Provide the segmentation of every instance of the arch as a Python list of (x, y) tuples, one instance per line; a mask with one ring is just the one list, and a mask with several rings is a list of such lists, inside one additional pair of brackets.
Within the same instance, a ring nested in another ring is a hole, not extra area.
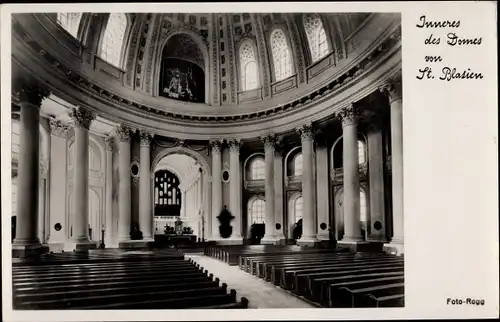
[(307, 13), (302, 16), (303, 23), (303, 27), (307, 38), (310, 56), (311, 58), (311, 63), (315, 63), (327, 55), (332, 51), (332, 46), (326, 33), (325, 24), (324, 24), (320, 15), (316, 13)]
[(294, 191), (289, 197), (287, 201), (287, 205), (288, 231), (288, 238), (292, 238), (294, 225), (296, 223), (295, 218), (295, 204), (296, 200), (302, 197), (302, 192), (300, 191)]
[(288, 175), (288, 161), (289, 157), (297, 153), (296, 151), (302, 148), (301, 146), (299, 146), (292, 148), (286, 155), (284, 160), (285, 162), (285, 167), (284, 172), (287, 177)]
[[(256, 152), (247, 157), (243, 164), (244, 174), (244, 179), (245, 181), (250, 180), (252, 180), (250, 176), (249, 175), (250, 171), (249, 167), (254, 158), (260, 157), (265, 160), (265, 154), (261, 152)], [(250, 165), (249, 163), (250, 161)]]
[[(341, 136), (336, 139), (333, 144), (329, 154), (330, 154), (330, 168), (333, 172), (334, 168), (334, 151), (337, 145), (342, 140), (343, 136), (342, 134)], [(357, 132), (358, 137), (358, 141), (363, 141), (363, 142), (365, 146), (365, 162), (360, 164), (360, 165), (364, 165), (368, 163), (367, 156), (368, 156), (367, 149), (367, 143), (366, 145), (367, 140), (366, 136), (361, 132)]]
[[(275, 26), (272, 30), (269, 36), (269, 46), (271, 49), (271, 62), (273, 69), (273, 77), (275, 81), (279, 81), (288, 78), (294, 74), (294, 62), (290, 42), (284, 28), (280, 26)], [(283, 63), (282, 58), (288, 59), (288, 63)], [(283, 54), (287, 57), (282, 57)], [(281, 64), (277, 64), (278, 61)]]
[(79, 40), (78, 38), (80, 26), (82, 21), (83, 13), (81, 12), (58, 12), (57, 15), (56, 20), (59, 25), (76, 39)]
[(250, 162), (249, 167), (250, 180), (261, 180), (265, 179), (265, 162), (266, 161), (261, 158), (256, 157)]
[(163, 51), (165, 46), (172, 37), (179, 34), (183, 34), (187, 35), (191, 37), (201, 51), (204, 59), (204, 68), (203, 68), (205, 76), (205, 103), (208, 104), (211, 85), (210, 78), (210, 63), (209, 54), (207, 46), (200, 35), (193, 31), (189, 29), (180, 27), (182, 28), (176, 28), (170, 31), (160, 40), (159, 45), (155, 53), (153, 66), (154, 70), (153, 74), (154, 80), (150, 83), (153, 84), (153, 95), (158, 97), (159, 93), (160, 79), (160, 75), (162, 56)]
[(252, 210), (255, 209), (252, 207), (256, 206), (254, 202), (263, 202), (257, 206), (260, 208), (255, 210), (262, 210), (262, 212), (260, 217), (262, 217), (262, 222), (258, 222), (261, 223), (265, 223), (265, 198), (259, 195), (254, 195), (248, 200), (247, 204), (249, 223), (249, 227), (255, 222), (253, 216)]
[[(252, 38), (244, 37), (246, 38), (241, 39), (237, 46), (236, 52), (237, 54), (237, 60), (236, 58), (238, 69), (237, 67), (238, 82), (240, 91), (244, 91), (256, 89), (260, 87), (262, 82), (261, 77), (259, 61), (258, 52), (255, 42)], [(244, 83), (246, 79), (244, 74), (246, 74), (241, 70), (246, 67), (250, 63), (255, 64), (255, 80), (256, 84), (249, 89)], [(245, 64), (242, 63), (241, 57), (241, 53), (242, 49), (246, 50), (249, 55), (249, 61)]]
[[(333, 212), (335, 227), (335, 232), (337, 240), (341, 240), (345, 230), (344, 227), (344, 205), (343, 207), (344, 199), (344, 191), (343, 187), (340, 187), (334, 191), (333, 196)], [(370, 225), (369, 196), (367, 187), (360, 185), (360, 229), (363, 229), (365, 234), (364, 234), (363, 238), (366, 239), (368, 230), (367, 229)], [(361, 198), (362, 194), (364, 197), (364, 211), (363, 211), (361, 202)], [(363, 212), (365, 217), (363, 219)]]
[(89, 218), (88, 219), (88, 223), (90, 228), (92, 228), (92, 232), (91, 236), (89, 236), (91, 240), (96, 241), (100, 240), (100, 232), (102, 225), (102, 217), (101, 202), (99, 194), (94, 188), (89, 188), (88, 213)]
[[(104, 145), (96, 138), (92, 135), (89, 135), (89, 149), (92, 147), (97, 148), (99, 152), (101, 164), (100, 167), (100, 171), (103, 172), (105, 168), (105, 163), (106, 159), (105, 156), (106, 154)], [(75, 139), (74, 135), (68, 139), (68, 165), (69, 165), (71, 161), (74, 156), (75, 155), (71, 153)]]

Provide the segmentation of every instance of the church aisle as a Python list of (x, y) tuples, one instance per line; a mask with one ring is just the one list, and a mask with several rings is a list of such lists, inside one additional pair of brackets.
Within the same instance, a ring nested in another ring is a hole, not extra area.
[(249, 309), (262, 308), (315, 308), (317, 307), (273, 285), (244, 272), (240, 270), (238, 266), (231, 266), (212, 258), (202, 255), (186, 254), (186, 258), (190, 258), (210, 272), (221, 279), (221, 283), (227, 283), (230, 288), (234, 288), (237, 292), (237, 302), (243, 296), (249, 299)]

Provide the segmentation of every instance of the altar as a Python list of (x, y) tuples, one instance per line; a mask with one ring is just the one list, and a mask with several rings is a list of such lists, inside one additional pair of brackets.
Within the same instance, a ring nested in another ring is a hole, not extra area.
[[(175, 217), (169, 218), (163, 221), (155, 220), (155, 243), (157, 247), (178, 247), (184, 245), (189, 245), (193, 244), (197, 242), (197, 237), (189, 226), (185, 226), (183, 222), (180, 217)], [(161, 229), (160, 223), (165, 223)]]

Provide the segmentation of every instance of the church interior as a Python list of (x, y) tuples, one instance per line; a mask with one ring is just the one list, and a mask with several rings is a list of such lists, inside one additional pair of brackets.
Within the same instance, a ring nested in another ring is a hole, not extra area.
[(358, 307), (404, 307), (404, 253), (401, 52), (401, 14), (389, 13), (126, 13), (57, 12), (12, 14), (12, 208), (12, 289), (14, 310), (166, 309), (212, 309)]

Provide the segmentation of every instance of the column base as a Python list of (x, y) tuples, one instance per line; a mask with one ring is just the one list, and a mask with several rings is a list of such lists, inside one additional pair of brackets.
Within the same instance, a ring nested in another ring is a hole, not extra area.
[(382, 247), (382, 243), (373, 243), (368, 241), (360, 240), (351, 240), (347, 239), (349, 240), (341, 240), (337, 242), (338, 247), (341, 248), (346, 248), (355, 253), (358, 252), (368, 252), (372, 251), (374, 252), (381, 251)]
[(280, 241), (278, 237), (267, 237), (265, 236), (260, 240), (260, 244), (263, 245), (278, 245)]
[(320, 241), (329, 241), (330, 239), (330, 237), (328, 233), (326, 234), (321, 234), (321, 233), (317, 235), (317, 239)]
[(397, 256), (404, 254), (404, 240), (397, 239), (393, 239), (390, 243), (387, 243), (383, 245), (383, 251), (390, 254), (399, 255)]
[(119, 241), (118, 246), (118, 248), (123, 249), (147, 249), (151, 248), (154, 242), (155, 241), (151, 238), (152, 239), (132, 240), (125, 240)]
[(243, 239), (242, 237), (236, 238), (229, 238), (225, 239), (220, 237), (216, 237), (209, 240), (216, 243), (218, 245), (243, 245)]
[(61, 252), (65, 250), (65, 242), (61, 241), (49, 241), (48, 243), (48, 247), (50, 252)]
[(83, 239), (79, 240), (80, 239), (73, 239), (75, 240), (70, 240), (64, 244), (64, 250), (71, 251), (87, 251), (91, 249), (96, 249), (97, 247), (97, 242), (95, 241), (91, 241), (87, 239)]
[(12, 257), (15, 258), (19, 258), (35, 256), (35, 257), (47, 252), (48, 252), (48, 247), (45, 245), (40, 244), (37, 239), (36, 241), (37, 243), (32, 243), (35, 242), (29, 243), (27, 242), (29, 241), (18, 241), (17, 243), (13, 243), (12, 248)]
[(296, 245), (298, 246), (307, 247), (314, 247), (317, 243), (318, 245), (319, 240), (313, 237), (302, 237), (296, 241)]

